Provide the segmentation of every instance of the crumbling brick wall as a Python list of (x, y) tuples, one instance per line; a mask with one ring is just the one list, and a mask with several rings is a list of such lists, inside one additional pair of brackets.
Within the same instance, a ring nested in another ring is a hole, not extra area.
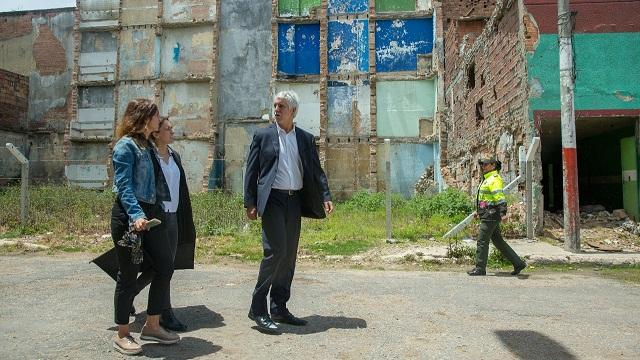
[(457, 24), (448, 29), (445, 43), (447, 84), (444, 95), (447, 115), (441, 127), (441, 137), (445, 140), (441, 155), (443, 168), (442, 173), (447, 184), (471, 192), (479, 178), (477, 159), (483, 156), (495, 156), (503, 162), (503, 173), (508, 180), (517, 175), (518, 161), (518, 147), (524, 144), (529, 128), (527, 118), (527, 81), (524, 43), (521, 39), (521, 35), (517, 1), (513, 0), (499, 1), (480, 36), (464, 36), (459, 44), (454, 42), (459, 36), (454, 32), (460, 28)]
[(27, 130), (27, 116), (28, 106), (29, 84), (29, 77), (1, 69), (0, 70), (0, 129), (20, 132)]

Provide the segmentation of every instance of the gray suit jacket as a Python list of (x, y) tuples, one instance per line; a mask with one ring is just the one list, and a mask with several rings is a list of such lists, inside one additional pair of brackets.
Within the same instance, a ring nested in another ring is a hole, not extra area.
[[(267, 127), (256, 131), (251, 144), (247, 161), (244, 186), (245, 188), (244, 207), (257, 207), (258, 215), (262, 216), (273, 184), (276, 176), (279, 157), (279, 142), (276, 124), (272, 124)], [(303, 217), (322, 218), (326, 217), (323, 202), (331, 200), (331, 197), (326, 176), (320, 164), (314, 136), (296, 126), (296, 139), (303, 170), (303, 187), (301, 191), (301, 213)]]

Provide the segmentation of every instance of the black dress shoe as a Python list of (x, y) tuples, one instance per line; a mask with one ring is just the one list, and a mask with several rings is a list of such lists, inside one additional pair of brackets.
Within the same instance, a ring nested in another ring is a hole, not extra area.
[(273, 321), (280, 323), (284, 323), (297, 326), (303, 326), (307, 324), (307, 321), (296, 317), (289, 312), (288, 312), (284, 314), (272, 314), (271, 318), (272, 318)]
[(187, 330), (187, 326), (180, 322), (175, 316), (172, 309), (167, 309), (162, 312), (160, 319), (160, 325), (164, 328), (169, 330), (181, 332)]
[(467, 272), (468, 275), (473, 276), (482, 276), (486, 275), (486, 270), (477, 268), (475, 268)]
[(514, 267), (514, 272), (513, 270), (510, 274), (515, 276), (519, 274), (523, 269), (527, 267), (527, 265), (524, 261), (521, 265), (515, 266)]
[(272, 334), (280, 334), (280, 328), (273, 321), (268, 315), (258, 316), (254, 316), (250, 311), (249, 318), (255, 322), (257, 326), (259, 331)]

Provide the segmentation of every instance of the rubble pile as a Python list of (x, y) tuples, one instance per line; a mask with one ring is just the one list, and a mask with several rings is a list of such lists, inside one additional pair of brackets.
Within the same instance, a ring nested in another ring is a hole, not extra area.
[[(588, 205), (580, 208), (580, 229), (581, 245), (585, 248), (591, 248), (604, 251), (640, 251), (640, 224), (630, 219), (627, 214), (623, 209), (617, 209), (610, 212), (600, 205)], [(545, 211), (544, 216), (544, 234), (559, 241), (564, 242), (563, 225), (564, 221), (562, 212), (556, 213)]]
[(415, 193), (420, 195), (433, 196), (438, 192), (438, 188), (436, 183), (434, 179), (434, 171), (433, 166), (429, 166), (420, 178), (416, 183), (414, 187)]

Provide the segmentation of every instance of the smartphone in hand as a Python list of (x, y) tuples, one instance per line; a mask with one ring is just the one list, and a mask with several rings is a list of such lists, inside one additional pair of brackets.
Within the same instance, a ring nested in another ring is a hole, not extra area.
[(148, 230), (156, 226), (161, 224), (161, 221), (155, 218), (148, 220), (145, 226), (145, 229)]

